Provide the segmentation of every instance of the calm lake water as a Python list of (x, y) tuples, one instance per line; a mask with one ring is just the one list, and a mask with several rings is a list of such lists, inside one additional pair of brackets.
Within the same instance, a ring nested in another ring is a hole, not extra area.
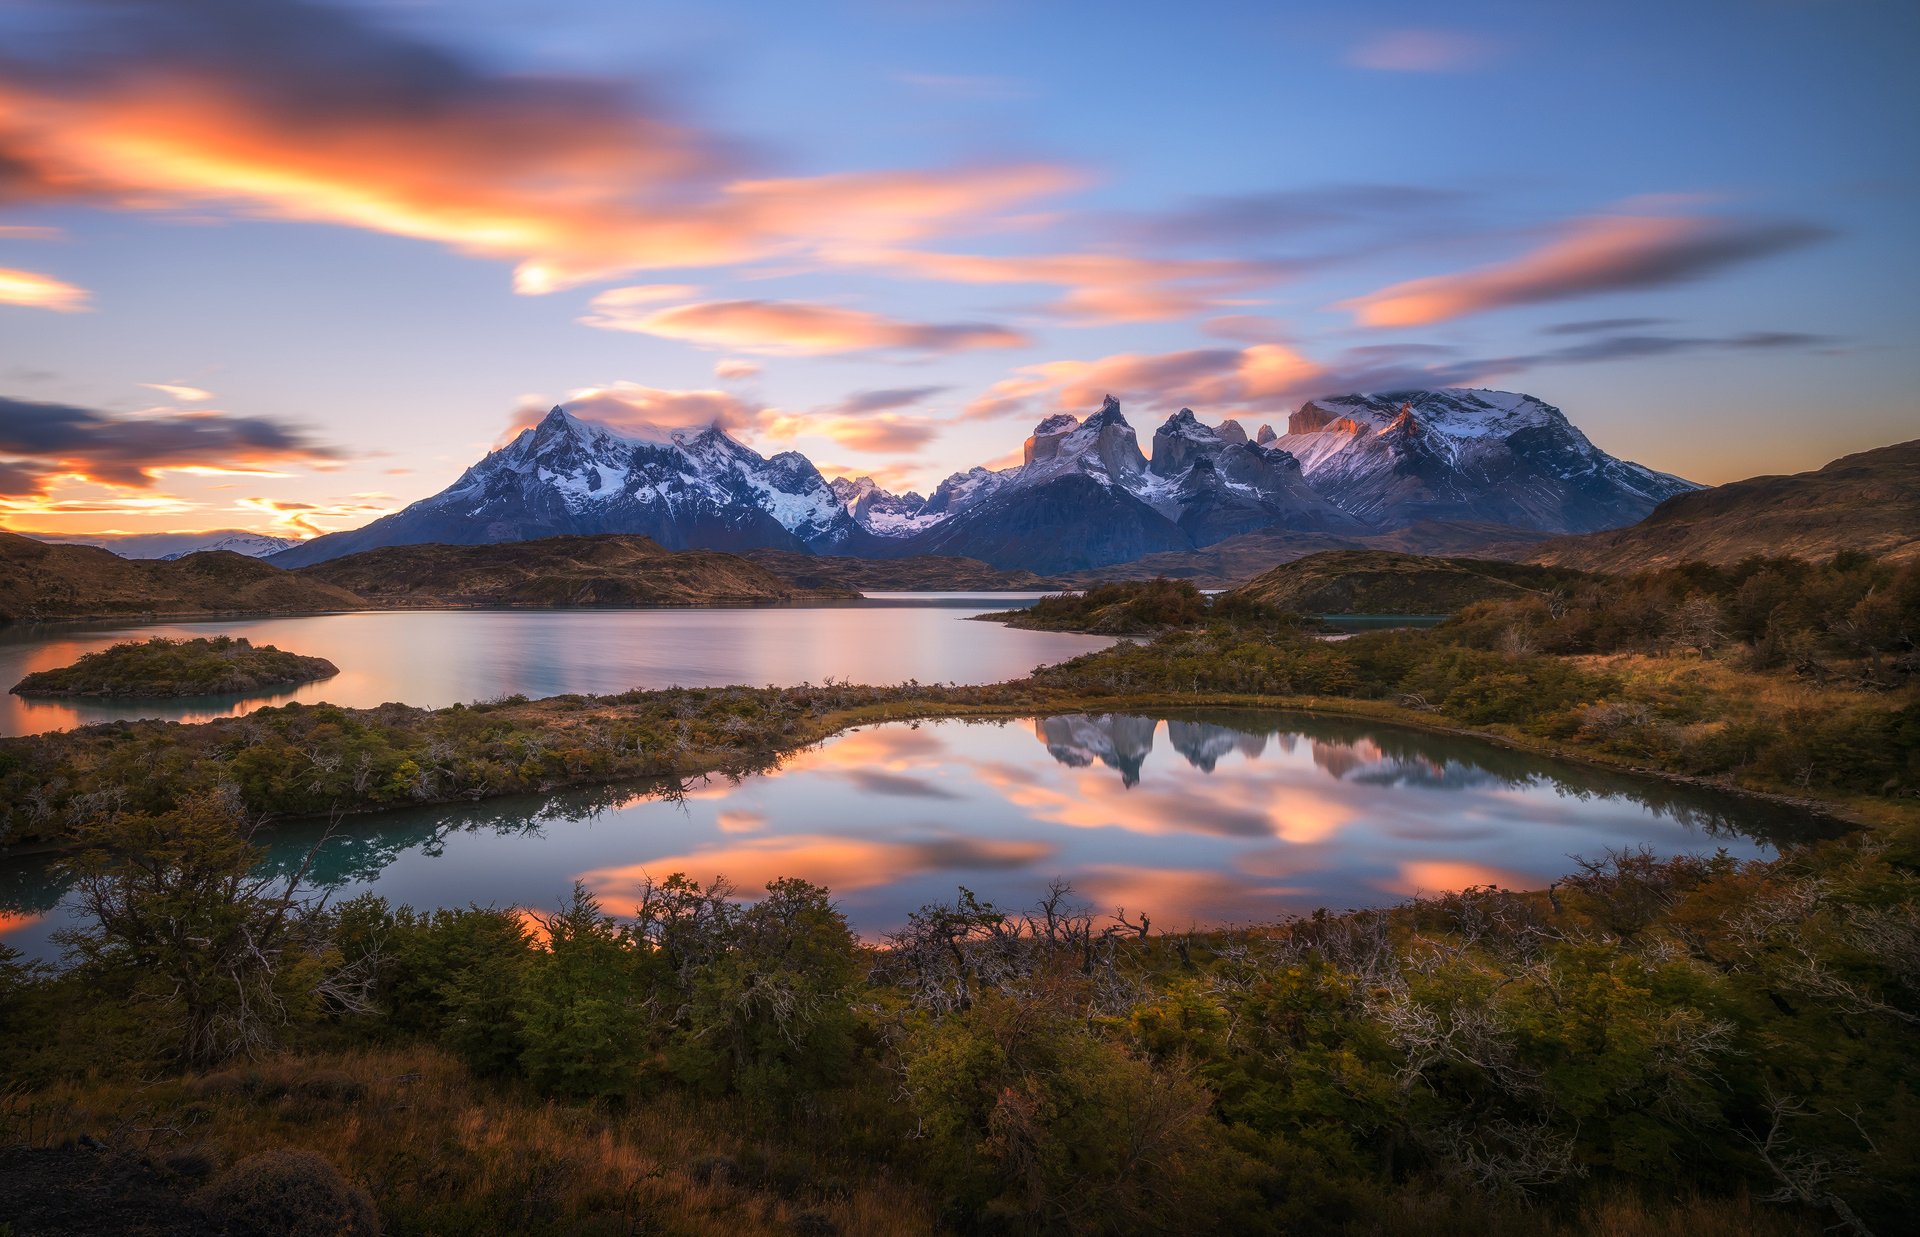
[[(910, 910), (966, 887), (1007, 907), (1028, 906), (1055, 876), (1067, 877), (1090, 906), (1150, 913), (1157, 930), (1261, 921), (1314, 909), (1378, 905), (1483, 883), (1535, 889), (1575, 868), (1573, 858), (1644, 845), (1663, 855), (1726, 849), (1741, 857), (1765, 855), (1797, 817), (1762, 803), (1523, 755), (1488, 744), (1368, 723), (1284, 713), (1224, 711), (1163, 716), (1079, 715), (1017, 721), (883, 724), (850, 731), (794, 756), (779, 771), (742, 780), (694, 783), (676, 800), (632, 786), (347, 819), (321, 849), (314, 879), (342, 896), (370, 889), (396, 904), (554, 907), (582, 880), (616, 913), (628, 909), (643, 875), (725, 876), (749, 894), (778, 876), (799, 876), (828, 886), (856, 929), (871, 939), (901, 924)], [(54, 955), (49, 934), (71, 921), (67, 895), (50, 861), (0, 864), (0, 938), (40, 958)], [(290, 871), (321, 837), (318, 825), (287, 825), (273, 833), (270, 862)]]
[(0, 694), (0, 735), (37, 733), (110, 720), (152, 718), (197, 721), (294, 701), (360, 707), (394, 701), (430, 708), (514, 694), (609, 693), (641, 688), (817, 683), (830, 678), (861, 683), (986, 683), (1024, 676), (1039, 666), (1111, 644), (1106, 638), (1022, 631), (967, 620), (967, 615), (1030, 604), (1040, 593), (871, 594), (865, 601), (827, 606), (704, 609), (428, 611), (368, 612), (297, 617), (141, 624), (76, 624), (0, 627), (0, 693), (31, 672), (69, 664), (82, 655), (130, 639), (228, 634), (333, 661), (342, 671), (332, 679), (273, 694), (138, 701), (31, 700)]

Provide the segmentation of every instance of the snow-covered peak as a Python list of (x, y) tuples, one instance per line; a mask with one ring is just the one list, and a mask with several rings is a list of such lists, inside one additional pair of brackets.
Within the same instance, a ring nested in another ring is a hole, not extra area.
[(1562, 411), (1530, 395), (1486, 389), (1444, 388), (1431, 390), (1361, 393), (1322, 397), (1310, 401), (1290, 418), (1289, 434), (1326, 432), (1347, 434), (1388, 430), (1404, 414), (1410, 414), (1412, 423), (1421, 429), (1454, 438), (1505, 437), (1526, 428), (1569, 425)]

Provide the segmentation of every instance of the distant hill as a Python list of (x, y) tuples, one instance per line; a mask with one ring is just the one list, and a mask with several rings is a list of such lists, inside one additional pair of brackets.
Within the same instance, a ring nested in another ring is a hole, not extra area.
[(1109, 581), (1167, 578), (1188, 581), (1203, 589), (1235, 587), (1274, 567), (1329, 550), (1372, 550), (1415, 555), (1477, 555), (1485, 553), (1505, 559), (1522, 558), (1526, 549), (1547, 536), (1508, 525), (1458, 521), (1425, 521), (1403, 528), (1375, 534), (1352, 536), (1282, 530), (1264, 530), (1240, 534), (1201, 549), (1152, 554), (1126, 563), (1071, 574), (1063, 578), (1075, 587)]
[(885, 560), (817, 555), (768, 549), (749, 551), (743, 556), (799, 587), (869, 590), (1033, 590), (1055, 586), (1055, 580), (1025, 571), (1003, 571), (975, 558), (927, 555)]
[(1726, 565), (1757, 555), (1826, 559), (1843, 550), (1856, 550), (1898, 560), (1920, 555), (1920, 439), (1846, 456), (1814, 471), (1782, 476), (1763, 476), (1669, 498), (1639, 523), (1624, 528), (1548, 540), (1532, 547), (1500, 551), (1502, 556), (1589, 570), (1627, 572), (1694, 560)]
[(609, 534), (596, 536), (562, 537), (479, 546), (417, 545), (380, 548), (331, 560), (291, 573), (297, 578), (345, 590), (375, 605), (572, 607), (743, 604), (831, 597), (856, 597), (858, 592), (837, 586), (801, 587), (737, 555), (716, 551), (669, 551), (645, 536)]
[(207, 552), (172, 561), (126, 559), (98, 547), (52, 544), (0, 532), (0, 621), (162, 615), (298, 613), (362, 608), (364, 603), (350, 592), (323, 581), (295, 576), (257, 559), (230, 552)]
[(1584, 578), (1584, 572), (1491, 560), (1431, 557), (1386, 552), (1345, 550), (1316, 553), (1274, 568), (1235, 590), (1234, 594), (1302, 614), (1451, 614), (1476, 601), (1508, 599), (1545, 591)]
[(189, 554), (217, 550), (226, 550), (252, 557), (263, 557), (301, 544), (295, 539), (235, 529), (222, 529), (197, 532), (137, 534), (36, 535), (35, 539), (58, 544), (89, 545), (110, 550), (121, 557), (135, 559), (178, 559)]

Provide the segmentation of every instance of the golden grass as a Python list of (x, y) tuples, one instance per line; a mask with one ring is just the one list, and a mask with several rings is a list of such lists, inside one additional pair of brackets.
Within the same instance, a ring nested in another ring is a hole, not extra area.
[(777, 1140), (755, 1135), (735, 1104), (670, 1095), (616, 1112), (543, 1100), (517, 1085), (478, 1082), (454, 1059), (428, 1046), (288, 1056), (150, 1084), (128, 1079), (65, 1079), (11, 1100), (4, 1135), (45, 1147), (86, 1134), (159, 1160), (194, 1154), (221, 1165), (260, 1150), (295, 1146), (323, 1154), (374, 1196), (390, 1233), (723, 1233), (733, 1237), (815, 1230), (847, 1234), (928, 1232), (934, 1228), (931, 1203), (919, 1189), (869, 1165), (835, 1156), (816, 1127), (849, 1120), (829, 1105)]

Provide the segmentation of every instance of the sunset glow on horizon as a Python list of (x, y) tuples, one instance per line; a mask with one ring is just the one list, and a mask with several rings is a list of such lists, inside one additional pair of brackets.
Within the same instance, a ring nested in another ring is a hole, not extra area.
[(1916, 139), (1920, 92), (1907, 66), (1920, 11), (1877, 3), (1524, 6), (1480, 0), (1445, 13), (1409, 3), (1103, 7), (863, 0), (802, 8), (567, 0), (537, 11), (505, 0), (23, 0), (0, 15), (0, 529), (60, 535), (239, 528), (297, 537), (354, 527), (433, 493), (554, 403), (592, 420), (670, 428), (717, 423), (762, 454), (798, 449), (823, 469), (928, 492), (947, 474), (1009, 459), (1040, 417), (1118, 396), (1143, 443), (1173, 410), (1279, 428), (1304, 399), (1347, 391), (1466, 385), (1527, 391), (1559, 407), (1606, 452), (1704, 483), (1802, 469), (1914, 435)]

